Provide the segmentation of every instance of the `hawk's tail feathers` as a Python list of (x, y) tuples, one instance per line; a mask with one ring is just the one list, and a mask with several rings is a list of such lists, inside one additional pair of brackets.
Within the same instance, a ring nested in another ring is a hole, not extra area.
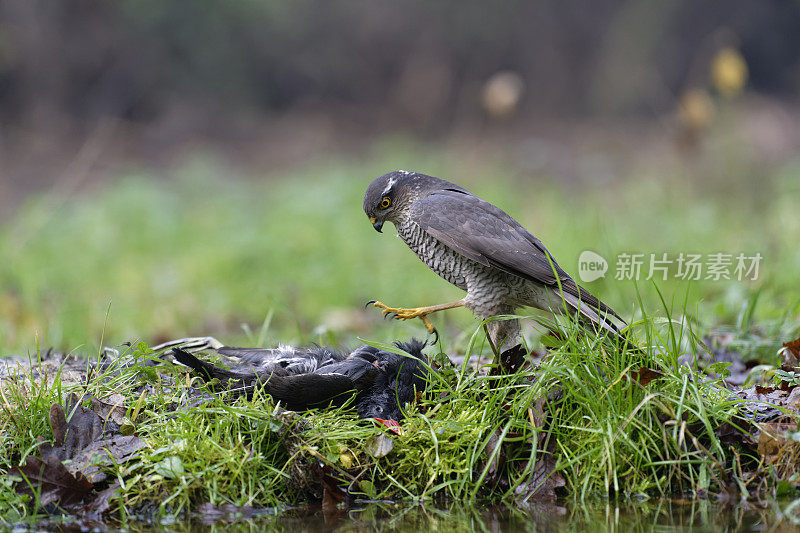
[(585, 322), (589, 322), (596, 329), (598, 328), (604, 330), (614, 337), (622, 341), (624, 345), (635, 351), (640, 352), (642, 349), (635, 345), (622, 330), (628, 326), (627, 322), (622, 318), (608, 306), (581, 287), (577, 286), (580, 296), (564, 291), (564, 297), (566, 302), (573, 310), (579, 314), (579, 318)]
[(579, 293), (580, 302), (583, 306), (588, 305), (597, 312), (614, 318), (617, 322), (621, 323), (623, 328), (629, 324), (610, 307), (601, 301), (585, 289), (576, 284), (575, 287)]

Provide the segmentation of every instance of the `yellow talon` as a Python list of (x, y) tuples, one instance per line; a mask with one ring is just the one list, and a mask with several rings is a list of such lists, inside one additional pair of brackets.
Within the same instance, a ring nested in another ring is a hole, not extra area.
[(393, 308), (386, 305), (381, 302), (377, 301), (372, 303), (372, 305), (381, 309), (383, 315), (395, 315), (394, 318), (404, 320), (420, 317), (424, 317), (427, 313), (426, 308), (413, 308), (409, 309), (403, 308)]
[[(419, 317), (423, 322), (429, 334), (436, 334), (436, 330), (434, 326), (430, 320), (428, 319), (426, 315), (420, 315)], [(438, 339), (438, 335), (437, 333), (437, 337)]]
[(379, 301), (372, 301), (367, 304), (370, 304), (381, 309), (384, 316), (392, 316), (392, 318), (405, 321), (406, 320), (416, 318), (420, 318), (429, 334), (435, 334), (438, 342), (438, 334), (432, 322), (426, 316), (431, 312), (431, 308), (424, 307), (407, 309), (405, 308), (393, 308), (386, 305)]
[(438, 335), (435, 328), (431, 322), (427, 317), (428, 314), (447, 309), (463, 306), (465, 301), (460, 300), (458, 301), (439, 305), (406, 309), (407, 308), (393, 308), (386, 305), (379, 301), (371, 301), (366, 305), (372, 305), (381, 309), (384, 316), (393, 315), (394, 319), (405, 320), (413, 318), (420, 318), (423, 322), (428, 332), (436, 335), (438, 342)]

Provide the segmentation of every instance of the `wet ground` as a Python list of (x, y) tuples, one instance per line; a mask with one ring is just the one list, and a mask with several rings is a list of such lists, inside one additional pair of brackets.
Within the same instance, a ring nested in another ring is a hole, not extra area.
[[(189, 519), (165, 517), (154, 523), (148, 520), (130, 522), (121, 530), (132, 531), (288, 531), (295, 533), (310, 531), (346, 532), (353, 531), (481, 531), (489, 532), (544, 531), (701, 531), (717, 532), (738, 531), (800, 531), (800, 500), (775, 500), (756, 504), (744, 502), (733, 505), (705, 500), (688, 500), (673, 499), (665, 500), (621, 503), (599, 500), (586, 503), (565, 503), (558, 505), (544, 505), (532, 504), (525, 510), (502, 507), (471, 508), (455, 504), (450, 505), (374, 503), (357, 504), (350, 509), (324, 510), (318, 506), (285, 509), (243, 510), (250, 517), (242, 518), (242, 512), (206, 506), (204, 514), (197, 513)], [(57, 529), (79, 531), (116, 530), (120, 526), (102, 523), (75, 523), (39, 522), (34, 525), (17, 525), (13, 531), (25, 531)]]

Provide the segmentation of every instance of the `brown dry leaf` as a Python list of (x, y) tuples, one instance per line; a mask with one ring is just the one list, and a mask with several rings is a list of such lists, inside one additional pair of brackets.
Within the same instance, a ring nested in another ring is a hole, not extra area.
[(752, 449), (756, 449), (757, 441), (750, 432), (753, 428), (747, 420), (742, 419), (733, 421), (736, 423), (725, 422), (715, 429), (715, 434), (723, 443), (744, 445)]
[(789, 342), (783, 343), (783, 349), (780, 353), (783, 359), (782, 368), (787, 371), (794, 371), (800, 364), (800, 338)]
[(106, 421), (110, 420), (121, 426), (126, 422), (125, 417), (126, 409), (124, 403), (125, 397), (121, 394), (115, 393), (103, 399), (92, 397), (91, 402), (92, 409), (102, 420)]
[(776, 388), (772, 387), (757, 385), (755, 385), (755, 390), (757, 394), (768, 394), (772, 393), (776, 391)]
[[(777, 421), (783, 419), (787, 416), (780, 408), (790, 407), (789, 399), (791, 394), (786, 391), (778, 389), (772, 389), (771, 392), (761, 392), (755, 386), (745, 389), (733, 388), (734, 394), (746, 401), (741, 405), (749, 412), (749, 416), (756, 422), (768, 422)], [(769, 390), (769, 388), (761, 388), (762, 391)]]
[(650, 382), (663, 377), (663, 373), (657, 370), (651, 369), (647, 367), (643, 367), (632, 372), (632, 376), (640, 385), (645, 386), (649, 384)]
[[(534, 432), (536, 441), (533, 443), (533, 437), (529, 439), (530, 444), (538, 448), (535, 458), (536, 462), (528, 478), (515, 489), (515, 493), (518, 497), (518, 501), (527, 505), (534, 501), (538, 503), (554, 503), (556, 499), (556, 489), (566, 486), (566, 482), (562, 475), (555, 470), (557, 460), (554, 454), (554, 440), (551, 439), (548, 431), (544, 431), (548, 423), (548, 411), (556, 408), (563, 395), (563, 391), (557, 389), (545, 396), (540, 398), (529, 408), (528, 413), (531, 423), (538, 430)], [(523, 471), (530, 463), (525, 461), (520, 464), (518, 471)]]
[(550, 452), (538, 451), (536, 458), (536, 462), (529, 478), (515, 489), (515, 493), (521, 501), (525, 502), (533, 499), (540, 502), (548, 502), (552, 503), (556, 501), (556, 489), (566, 486), (566, 481), (560, 473), (555, 471), (556, 459)]
[[(77, 395), (73, 393), (68, 397), (65, 407), (54, 403), (49, 410), (49, 418), (54, 437), (54, 445), (51, 449), (63, 460), (72, 458), (75, 450), (83, 447), (103, 434), (104, 428), (102, 421), (94, 412), (79, 405)], [(68, 423), (66, 418), (68, 412), (71, 416)]]
[(758, 439), (758, 453), (763, 457), (767, 458), (778, 455), (785, 446), (798, 446), (800, 443), (786, 438), (788, 433), (797, 431), (798, 428), (797, 423), (765, 423), (757, 425), (761, 432)]
[[(72, 505), (82, 502), (96, 484), (106, 479), (106, 474), (100, 471), (101, 466), (123, 462), (134, 457), (136, 453), (145, 443), (136, 436), (123, 436), (118, 433), (119, 426), (113, 423), (107, 425), (94, 411), (81, 407), (77, 395), (71, 394), (66, 403), (66, 409), (58, 404), (52, 404), (49, 413), (50, 422), (54, 437), (54, 445), (40, 441), (39, 448), (42, 458), (29, 456), (24, 465), (12, 471), (27, 478), (15, 485), (16, 492), (33, 495), (38, 494), (41, 506), (57, 501), (62, 506)], [(89, 505), (88, 511), (101, 513), (108, 508), (108, 501), (115, 491), (107, 489), (97, 495)], [(69, 460), (67, 466), (61, 461)], [(71, 416), (67, 422), (67, 412)]]
[(785, 343), (783, 343), (783, 347), (787, 348), (789, 351), (795, 358), (800, 359), (800, 338)]
[(339, 509), (338, 505), (343, 499), (336, 491), (332, 490), (326, 485), (323, 488), (322, 510), (326, 515), (338, 513)]
[(786, 406), (794, 411), (795, 413), (800, 412), (800, 387), (794, 387), (790, 392), (786, 400)]
[(774, 389), (770, 391), (763, 393), (759, 393), (759, 397), (761, 401), (772, 404), (782, 406), (784, 405), (785, 401), (788, 397), (788, 392), (778, 389)]
[[(71, 460), (66, 468), (73, 474), (80, 473), (93, 483), (97, 483), (106, 479), (105, 473), (99, 471), (102, 466), (126, 461), (134, 457), (135, 452), (144, 446), (144, 442), (136, 436), (124, 436), (118, 433), (118, 426), (105, 424), (101, 418), (93, 411), (80, 406), (76, 394), (71, 394), (66, 403), (67, 409), (58, 404), (52, 404), (49, 415), (54, 437), (54, 446), (44, 443), (40, 444), (40, 452), (45, 461), (54, 456), (60, 461)], [(72, 413), (69, 422), (66, 421), (66, 412)]]
[(118, 492), (121, 488), (119, 483), (115, 482), (104, 490), (97, 493), (95, 497), (86, 505), (85, 510), (95, 514), (100, 515), (110, 508), (110, 501), (116, 497)]
[(80, 503), (93, 488), (93, 483), (79, 472), (73, 476), (56, 456), (50, 456), (45, 460), (32, 456), (28, 456), (24, 465), (11, 470), (11, 474), (23, 477), (22, 481), (16, 483), (15, 489), (18, 493), (38, 497), (39, 504), (44, 506), (57, 501), (62, 507), (74, 505)]
[(101, 467), (130, 460), (135, 457), (135, 453), (144, 446), (144, 442), (138, 437), (133, 435), (126, 436), (122, 435), (115, 435), (110, 437), (102, 438), (89, 444), (75, 453), (67, 467), (71, 472), (81, 472), (90, 480), (97, 483), (106, 479), (106, 474), (99, 471)]
[(326, 518), (337, 514), (341, 511), (338, 504), (345, 501), (347, 494), (342, 488), (337, 480), (330, 475), (331, 469), (329, 466), (322, 466), (318, 465), (313, 471), (316, 478), (323, 488), (322, 509)]
[(798, 426), (796, 422), (790, 423), (768, 423), (759, 425), (761, 432), (759, 436), (758, 451), (764, 461), (775, 473), (779, 479), (796, 479), (800, 472), (800, 443), (798, 439)]
[(646, 367), (643, 367), (638, 369), (634, 370), (629, 373), (623, 373), (620, 378), (620, 381), (625, 382), (635, 382), (642, 386), (646, 386), (653, 381), (661, 378), (664, 374), (657, 370)]
[(545, 408), (548, 402), (548, 396), (542, 396), (535, 401), (533, 405), (529, 410), (529, 417), (533, 427), (540, 429), (544, 427), (547, 415), (547, 412)]

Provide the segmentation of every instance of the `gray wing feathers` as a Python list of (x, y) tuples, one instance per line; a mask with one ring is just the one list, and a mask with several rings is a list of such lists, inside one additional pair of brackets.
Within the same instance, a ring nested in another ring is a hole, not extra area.
[(611, 309), (578, 285), (555, 261), (542, 243), (515, 220), (499, 208), (469, 193), (455, 190), (445, 190), (422, 198), (413, 203), (410, 209), (411, 219), (430, 235), (455, 251), (483, 265), (495, 267), (514, 275), (556, 288), (558, 279), (564, 292), (575, 297), (566, 299), (573, 308), (575, 299), (579, 299), (582, 304), (612, 315), (622, 321)]
[(499, 208), (471, 194), (455, 191), (442, 191), (415, 201), (410, 210), (411, 217), (418, 225), (436, 239), (469, 258), (487, 266), (495, 266), (511, 273), (550, 285), (556, 281), (553, 267), (561, 279), (571, 279), (554, 261), (552, 267), (548, 259), (549, 253), (540, 241)]

